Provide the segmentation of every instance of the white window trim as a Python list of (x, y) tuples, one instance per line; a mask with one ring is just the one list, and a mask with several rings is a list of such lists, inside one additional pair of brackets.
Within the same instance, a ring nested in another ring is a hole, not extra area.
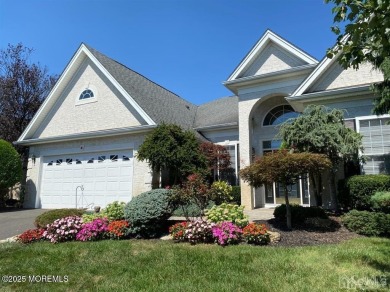
[[(84, 105), (84, 104), (93, 103), (98, 101), (98, 91), (96, 87), (94, 85), (86, 84), (76, 97), (75, 106)], [(92, 91), (94, 96), (90, 98), (84, 99), (79, 100), (81, 93), (88, 89)]]

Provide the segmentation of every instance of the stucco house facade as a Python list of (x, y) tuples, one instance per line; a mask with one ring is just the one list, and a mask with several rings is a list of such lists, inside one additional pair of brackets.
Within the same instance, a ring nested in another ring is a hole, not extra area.
[[(30, 147), (25, 200), (25, 207), (40, 208), (51, 208), (104, 206), (115, 200), (128, 202), (133, 197), (151, 188), (152, 173), (147, 164), (136, 159), (137, 150), (148, 133), (162, 122), (178, 124), (185, 129), (193, 129), (204, 139), (223, 145), (229, 150), (236, 176), (235, 183), (241, 185), (242, 204), (248, 209), (278, 205), (281, 201), (278, 184), (256, 189), (239, 180), (238, 171), (251, 163), (253, 157), (277, 149), (281, 143), (276, 139), (277, 125), (289, 118), (296, 116), (309, 104), (320, 104), (345, 110), (346, 124), (362, 134), (367, 162), (362, 167), (363, 174), (389, 172), (390, 136), (389, 116), (376, 116), (372, 114), (374, 96), (369, 88), (370, 84), (383, 80), (382, 74), (366, 63), (357, 70), (340, 68), (335, 58), (319, 61), (268, 29), (224, 83), (234, 96), (220, 98), (199, 106), (195, 105), (139, 74), (84, 44), (79, 47), (51, 92), (17, 142)], [(290, 190), (292, 201), (304, 205), (313, 204), (309, 182), (304, 179)]]

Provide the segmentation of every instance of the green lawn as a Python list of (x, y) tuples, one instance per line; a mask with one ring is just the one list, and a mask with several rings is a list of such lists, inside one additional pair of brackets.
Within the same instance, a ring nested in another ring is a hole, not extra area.
[[(231, 246), (223, 248), (215, 245), (203, 245), (175, 244), (171, 242), (156, 240), (137, 240), (63, 243), (54, 245), (46, 242), (28, 245), (14, 244), (0, 244), (0, 275), (27, 276), (25, 283), (0, 283), (0, 291), (111, 291), (267, 291), (342, 291), (339, 281), (344, 279), (367, 280), (377, 277), (378, 281), (387, 282), (385, 289), (390, 288), (390, 239), (376, 238), (359, 238), (337, 245), (287, 248), (277, 247), (258, 247), (243, 245)], [(68, 276), (68, 283), (29, 283), (28, 277), (33, 275)]]

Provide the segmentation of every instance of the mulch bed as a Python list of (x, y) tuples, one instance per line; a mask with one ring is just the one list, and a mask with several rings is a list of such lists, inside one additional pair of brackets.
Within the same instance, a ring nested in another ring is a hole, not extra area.
[(279, 221), (275, 219), (271, 219), (266, 221), (256, 221), (256, 222), (265, 224), (269, 230), (280, 233), (281, 237), (280, 241), (275, 243), (271, 243), (270, 246), (305, 246), (327, 244), (336, 244), (346, 240), (356, 238), (361, 236), (346, 229), (340, 222), (340, 217), (330, 216), (329, 219), (318, 219), (308, 220), (304, 223), (300, 225), (293, 225), (293, 230), (289, 231), (286, 227), (286, 223), (283, 221)]

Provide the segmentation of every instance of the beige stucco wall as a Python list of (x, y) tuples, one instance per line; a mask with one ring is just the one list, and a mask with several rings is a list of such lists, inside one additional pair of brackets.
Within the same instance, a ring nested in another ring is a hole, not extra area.
[[(281, 104), (287, 104), (283, 97), (287, 96), (293, 92), (302, 80), (302, 77), (297, 79), (294, 85), (287, 86), (283, 87), (276, 83), (274, 88), (269, 88), (273, 85), (267, 84), (267, 90), (259, 90), (255, 92), (241, 94), (239, 93), (239, 126), (240, 148), (240, 164), (242, 169), (250, 164), (252, 153), (252, 147), (255, 148), (255, 153), (260, 153), (260, 149), (256, 150), (262, 138), (260, 137), (273, 137), (275, 133), (273, 129), (268, 128), (268, 130), (263, 131), (263, 129), (253, 127), (254, 123), (257, 124), (265, 117), (262, 115), (275, 106)], [(264, 205), (263, 196), (263, 188), (259, 188), (255, 190), (245, 182), (241, 180), (241, 204), (245, 206), (248, 209), (252, 209), (256, 207), (260, 207)]]
[(283, 49), (280, 48), (276, 45), (271, 43), (267, 45), (265, 49), (261, 53), (261, 54), (251, 65), (245, 73), (238, 77), (244, 77), (263, 74), (289, 69), (293, 67), (301, 66), (307, 64), (302, 60), (297, 58), (288, 53)]
[(313, 92), (353, 86), (368, 84), (375, 82), (382, 81), (383, 77), (380, 71), (374, 69), (371, 64), (365, 63), (360, 66), (358, 70), (351, 68), (344, 70), (336, 61), (316, 83), (306, 92)]
[(106, 151), (112, 149), (133, 149), (134, 156), (133, 161), (132, 195), (133, 197), (151, 189), (151, 170), (146, 162), (141, 162), (136, 159), (136, 153), (143, 141), (145, 136), (144, 134), (137, 134), (133, 135), (119, 136), (96, 139), (81, 140), (72, 142), (50, 143), (52, 144), (39, 145), (30, 147), (30, 158), (33, 154), (36, 158), (34, 164), (31, 158), (29, 160), (27, 173), (26, 194), (24, 207), (39, 208), (39, 183), (42, 170), (43, 156), (59, 155), (63, 154), (84, 153), (99, 151)]
[[(138, 113), (132, 108), (128, 102), (100, 71), (88, 58), (82, 64), (75, 75), (64, 90), (53, 108), (47, 116), (42, 124), (35, 134), (33, 138), (42, 138), (100, 130), (125, 127), (137, 126), (145, 123)], [(79, 102), (79, 95), (87, 88), (91, 89), (96, 97), (92, 99)]]

